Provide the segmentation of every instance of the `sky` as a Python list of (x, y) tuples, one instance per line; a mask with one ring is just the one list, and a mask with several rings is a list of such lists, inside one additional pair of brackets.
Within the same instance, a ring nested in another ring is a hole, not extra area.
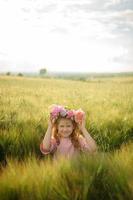
[(46, 68), (48, 71), (63, 72), (133, 72), (133, 0), (0, 0), (0, 72), (37, 72), (42, 68)]

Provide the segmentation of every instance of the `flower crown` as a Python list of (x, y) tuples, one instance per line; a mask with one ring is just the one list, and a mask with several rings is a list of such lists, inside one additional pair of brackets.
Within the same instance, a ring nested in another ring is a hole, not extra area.
[(68, 119), (70, 119), (76, 122), (77, 123), (81, 123), (85, 115), (85, 113), (81, 108), (77, 110), (71, 110), (64, 107), (60, 105), (56, 105), (54, 104), (50, 106), (50, 115), (51, 119), (58, 119), (60, 117), (64, 117)]

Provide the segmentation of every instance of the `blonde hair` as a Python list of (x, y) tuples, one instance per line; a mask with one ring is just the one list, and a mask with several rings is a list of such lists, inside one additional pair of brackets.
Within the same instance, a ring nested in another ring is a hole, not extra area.
[[(70, 136), (71, 141), (75, 148), (81, 149), (80, 148), (80, 144), (78, 139), (81, 135), (82, 134), (78, 127), (76, 122), (73, 120), (69, 119), (67, 120), (70, 120), (72, 123), (74, 128), (72, 134)], [(60, 142), (60, 136), (59, 136), (57, 127), (61, 119), (66, 119), (68, 118), (62, 117), (60, 117), (54, 122), (52, 132), (52, 138), (53, 136), (56, 140), (58, 145)]]

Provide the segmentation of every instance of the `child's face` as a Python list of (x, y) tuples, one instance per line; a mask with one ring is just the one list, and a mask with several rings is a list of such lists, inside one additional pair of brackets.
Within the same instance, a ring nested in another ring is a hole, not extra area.
[(58, 132), (58, 133), (61, 137), (65, 138), (69, 137), (72, 133), (74, 128), (72, 121), (69, 119), (62, 118), (62, 120), (61, 118), (57, 126)]

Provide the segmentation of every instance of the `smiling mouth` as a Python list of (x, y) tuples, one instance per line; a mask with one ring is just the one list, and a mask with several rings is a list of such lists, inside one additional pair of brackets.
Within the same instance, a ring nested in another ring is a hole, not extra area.
[(63, 135), (67, 135), (71, 133), (66, 132), (68, 133), (62, 133)]

